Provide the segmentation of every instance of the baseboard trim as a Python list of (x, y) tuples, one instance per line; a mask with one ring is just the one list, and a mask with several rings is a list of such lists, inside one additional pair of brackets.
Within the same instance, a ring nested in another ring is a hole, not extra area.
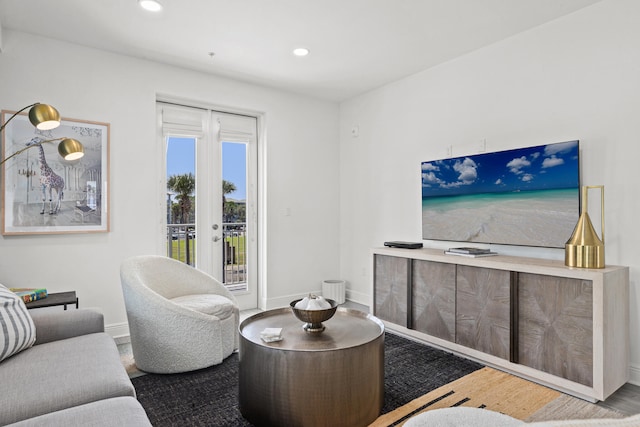
[(369, 294), (367, 294), (347, 289), (346, 292), (346, 298), (351, 301), (362, 305), (369, 306), (371, 311), (372, 311), (370, 306), (371, 304), (371, 298)]
[(272, 298), (265, 301), (266, 310), (274, 309), (277, 308), (288, 307), (292, 301), (303, 298), (309, 295), (309, 293), (319, 295), (323, 294), (320, 289), (307, 293), (293, 294), (287, 296)]
[(629, 382), (629, 383), (640, 386), (640, 365), (632, 364), (631, 364), (629, 368), (630, 377)]
[[(301, 294), (292, 294), (287, 296), (274, 298), (263, 300), (263, 304), (260, 308), (264, 310), (267, 310), (284, 307), (288, 307), (292, 301), (306, 297), (309, 293), (305, 293)], [(347, 289), (345, 293), (346, 300), (369, 307), (370, 307), (370, 299), (368, 295), (351, 291)], [(311, 293), (318, 295), (323, 295), (321, 290), (311, 291)]]
[[(105, 326), (105, 332), (111, 336), (117, 344), (129, 343), (130, 341), (129, 327), (127, 322), (124, 322)], [(305, 297), (303, 296), (295, 296), (283, 297), (271, 300), (268, 300), (269, 309), (288, 306), (290, 302), (296, 299)], [(640, 365), (630, 364), (629, 369), (629, 383), (635, 385), (640, 386)], [(368, 296), (363, 297), (360, 293), (347, 290), (346, 292), (347, 300), (360, 304), (368, 306)]]
[(130, 342), (128, 322), (123, 322), (121, 323), (112, 324), (108, 325), (105, 325), (105, 332), (111, 336), (116, 342), (118, 344)]

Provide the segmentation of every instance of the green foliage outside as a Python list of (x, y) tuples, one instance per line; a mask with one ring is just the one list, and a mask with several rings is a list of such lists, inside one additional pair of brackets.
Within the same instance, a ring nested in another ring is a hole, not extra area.
[(194, 204), (192, 195), (195, 190), (195, 176), (191, 173), (186, 174), (170, 176), (167, 181), (167, 188), (177, 193), (176, 196), (178, 206), (177, 210), (172, 207), (172, 213), (178, 213), (177, 219), (179, 223), (189, 223), (193, 216), (193, 208)]
[[(225, 239), (231, 247), (235, 248), (236, 258), (236, 263), (233, 265), (242, 265), (246, 264), (245, 239), (245, 235), (235, 237), (228, 237)], [(168, 244), (172, 245), (172, 258), (173, 258), (182, 262), (186, 262), (186, 241), (182, 238), (177, 240), (171, 240)], [(190, 239), (189, 241), (192, 245), (190, 249), (190, 256), (192, 260), (195, 260), (195, 243), (196, 239)], [(169, 253), (168, 249), (166, 253)]]
[[(172, 245), (171, 250), (172, 258), (180, 261), (186, 264), (186, 241), (183, 239), (179, 239), (175, 240), (170, 240), (168, 245)], [(190, 260), (192, 261), (192, 265), (195, 261), (195, 239), (190, 239), (189, 242), (191, 243), (190, 252)], [(167, 253), (169, 253), (169, 248), (167, 248)]]
[[(167, 181), (167, 188), (175, 193), (177, 202), (173, 202), (170, 207), (170, 216), (167, 223), (186, 224), (195, 222), (195, 199), (193, 195), (195, 188), (195, 176), (191, 173), (170, 176)], [(226, 199), (226, 195), (237, 191), (234, 183), (223, 180), (223, 222), (246, 222), (246, 207), (244, 203), (240, 204)], [(189, 239), (189, 247), (185, 239), (176, 239), (168, 242), (167, 252), (175, 259), (192, 265), (195, 264), (195, 239)], [(245, 235), (239, 236), (227, 236), (225, 241), (236, 255), (234, 265), (242, 265), (246, 264), (245, 245)]]

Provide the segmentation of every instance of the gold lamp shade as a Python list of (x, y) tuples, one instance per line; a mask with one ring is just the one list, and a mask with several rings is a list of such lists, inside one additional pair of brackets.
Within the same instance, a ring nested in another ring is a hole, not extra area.
[[(565, 265), (570, 267), (591, 268), (604, 268), (605, 264), (604, 239), (604, 186), (582, 186), (582, 212), (572, 235), (565, 245)], [(601, 222), (602, 239), (599, 238), (589, 217), (587, 210), (588, 206), (587, 195), (587, 190), (594, 188), (601, 188)]]
[[(31, 122), (37, 129), (44, 130), (54, 129), (60, 125), (61, 119), (59, 112), (53, 107), (47, 104), (35, 103), (23, 108), (14, 114), (0, 126), (0, 133), (4, 130), (8, 123), (19, 114), (29, 108), (30, 109), (28, 115)], [(70, 161), (79, 159), (84, 156), (84, 151), (83, 146), (78, 140), (64, 137), (41, 141), (40, 145), (44, 143), (51, 143), (57, 141), (61, 141), (58, 146), (58, 152), (65, 160)], [(1, 166), (10, 159), (33, 147), (35, 145), (27, 145), (27, 146), (6, 157), (0, 161)]]
[(43, 130), (47, 130), (55, 128), (60, 125), (61, 117), (58, 111), (53, 107), (49, 105), (37, 103), (29, 110), (29, 118), (32, 124), (38, 129)]
[(78, 159), (84, 156), (83, 145), (78, 141), (74, 139), (69, 138), (65, 138), (59, 143), (58, 148), (59, 153), (64, 159), (69, 161)]

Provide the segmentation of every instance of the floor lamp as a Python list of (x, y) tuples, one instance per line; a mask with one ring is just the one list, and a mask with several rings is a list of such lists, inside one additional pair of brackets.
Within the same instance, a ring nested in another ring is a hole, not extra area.
[[(53, 129), (59, 126), (61, 120), (59, 112), (53, 107), (47, 104), (35, 103), (23, 108), (14, 114), (5, 122), (0, 127), (0, 133), (4, 130), (8, 123), (19, 114), (30, 108), (28, 115), (31, 122), (38, 130), (48, 130)], [(75, 160), (84, 156), (84, 152), (83, 145), (78, 141), (71, 138), (64, 137), (41, 141), (41, 144), (59, 141), (58, 152), (65, 160)], [(33, 146), (27, 146), (0, 161), (0, 166), (8, 160), (17, 155), (19, 155)]]

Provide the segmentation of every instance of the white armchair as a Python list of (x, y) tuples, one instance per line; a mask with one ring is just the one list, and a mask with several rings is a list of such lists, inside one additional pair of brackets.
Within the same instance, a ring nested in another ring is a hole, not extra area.
[(137, 256), (125, 260), (121, 265), (120, 275), (130, 331), (132, 349), (136, 365), (140, 370), (153, 373), (176, 373), (200, 369), (220, 363), (238, 347), (239, 308), (234, 296), (219, 282), (209, 275), (188, 265), (167, 257), (159, 256)]

